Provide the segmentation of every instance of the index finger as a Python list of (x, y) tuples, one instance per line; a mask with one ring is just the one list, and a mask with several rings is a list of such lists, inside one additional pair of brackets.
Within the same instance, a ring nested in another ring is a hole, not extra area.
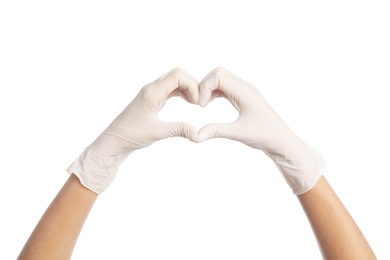
[(199, 104), (203, 107), (207, 105), (211, 101), (213, 97), (213, 92), (218, 90), (223, 92), (225, 97), (236, 106), (236, 108), (241, 107), (243, 98), (248, 90), (252, 88), (252, 86), (225, 69), (219, 67), (215, 69), (211, 72), (201, 81), (199, 89)]
[(199, 94), (199, 84), (197, 80), (188, 73), (183, 70), (179, 68), (175, 68), (164, 75), (153, 83), (156, 83), (156, 87), (155, 91), (157, 91), (159, 97), (161, 102), (165, 102), (170, 97), (175, 95), (174, 91), (175, 92), (180, 91), (184, 93), (187, 101), (194, 104), (198, 104)]

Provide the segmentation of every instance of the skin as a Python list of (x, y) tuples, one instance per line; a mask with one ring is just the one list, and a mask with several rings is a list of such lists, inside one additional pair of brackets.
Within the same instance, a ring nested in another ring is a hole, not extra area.
[[(82, 186), (77, 177), (72, 174), (57, 195), (42, 217), (19, 255), (18, 260), (39, 259), (70, 259), (79, 234), (88, 215), (98, 196), (97, 194)], [(313, 188), (307, 192), (297, 196), (306, 214), (311, 225), (324, 259), (340, 259), (344, 260), (353, 259), (376, 259), (375, 255), (367, 241), (357, 225), (323, 175)]]
[(324, 259), (344, 260), (355, 259), (353, 260), (363, 259), (367, 260), (372, 259), (376, 259), (375, 255), (367, 241), (357, 225), (332, 188), (323, 175), (313, 188), (307, 192), (297, 196), (307, 216), (317, 240)]
[(75, 175), (71, 174), (67, 181), (52, 202), (38, 223), (25, 245), (17, 259), (19, 260), (38, 259), (70, 259), (79, 234), (88, 215), (98, 196), (97, 194), (81, 185), (78, 178)]
[[(75, 175), (71, 174), (69, 178), (42, 217), (19, 255), (18, 260), (33, 259), (70, 259), (79, 234), (88, 215), (98, 196), (98, 194), (83, 186)], [(158, 122), (160, 126), (166, 126), (167, 132), (179, 136), (183, 136), (194, 141), (199, 141), (213, 138), (222, 133), (227, 133), (223, 137), (243, 142), (247, 140), (259, 140), (259, 142), (247, 143), (249, 146), (269, 140), (271, 147), (286, 135), (273, 136), (275, 131), (262, 131), (256, 130), (256, 124), (252, 125), (255, 119), (268, 124), (274, 124), (274, 129), (280, 129), (285, 127), (270, 110), (261, 96), (254, 91), (255, 89), (230, 73), (220, 68), (210, 73), (200, 86), (200, 103), (203, 107), (215, 97), (226, 97), (240, 112), (240, 116), (246, 119), (245, 129), (252, 129), (252, 136), (235, 136), (241, 131), (228, 131), (234, 129), (235, 124), (215, 125), (204, 129), (199, 132), (199, 140), (196, 132), (184, 124), (165, 124)], [(344, 260), (353, 259), (377, 259), (364, 236), (323, 175), (311, 190), (297, 196), (308, 218), (318, 242), (321, 251), (325, 259), (340, 259)], [(131, 114), (124, 119), (126, 123), (136, 118), (133, 114), (149, 115), (147, 122), (157, 118), (156, 114), (170, 96), (179, 95), (197, 104), (197, 83), (183, 71), (176, 69), (151, 85), (141, 93), (141, 98), (129, 106), (126, 115)], [(131, 143), (143, 144), (138, 149), (150, 145), (148, 136), (143, 137), (144, 131), (139, 131), (141, 136), (135, 136), (136, 142)], [(117, 144), (117, 142), (103, 142), (106, 150), (108, 146)], [(162, 129), (148, 125), (143, 129)], [(170, 135), (158, 136), (154, 142)], [(262, 117), (264, 111), (268, 111), (269, 117)], [(129, 148), (125, 141), (123, 149)], [(268, 145), (261, 147), (253, 147), (261, 150)], [(143, 120), (137, 120), (137, 126)], [(129, 136), (125, 136), (124, 140), (129, 140)], [(140, 143), (144, 139), (149, 142)], [(140, 107), (146, 111), (140, 112)], [(182, 81), (187, 82), (183, 86)], [(156, 101), (155, 96), (160, 97)], [(119, 147), (113, 147), (115, 151)], [(259, 112), (253, 113), (254, 109)], [(124, 131), (125, 135), (130, 133)]]
[[(207, 125), (199, 131), (199, 140), (203, 141), (212, 138), (226, 138), (241, 142), (255, 149), (263, 150), (272, 158), (285, 158), (284, 163), (297, 163), (292, 168), (298, 169), (303, 165), (315, 174), (324, 168), (323, 163), (311, 155), (299, 139), (270, 106), (254, 86), (222, 68), (216, 68), (205, 77), (200, 84), (199, 104), (204, 107), (215, 98), (221, 97), (229, 100), (239, 113), (238, 119), (232, 123), (213, 124)], [(308, 218), (318, 242), (321, 251), (325, 259), (376, 259), (375, 255), (358, 227), (323, 175), (316, 183), (313, 188), (289, 186), (298, 194), (298, 198)], [(286, 174), (287, 179), (291, 176), (289, 172), (283, 172), (283, 167), (279, 167), (282, 174)]]

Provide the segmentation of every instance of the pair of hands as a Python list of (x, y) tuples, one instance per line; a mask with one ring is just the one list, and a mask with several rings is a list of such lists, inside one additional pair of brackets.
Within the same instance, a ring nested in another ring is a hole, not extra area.
[[(171, 137), (182, 136), (194, 142), (201, 142), (213, 138), (225, 138), (241, 142), (256, 149), (263, 150), (276, 164), (295, 194), (301, 194), (311, 189), (322, 174), (325, 167), (323, 160), (317, 152), (299, 139), (268, 104), (254, 86), (244, 81), (225, 69), (218, 68), (209, 73), (200, 83), (188, 73), (178, 68), (171, 71), (144, 87), (135, 98), (117, 117), (97, 139), (90, 145), (84, 151), (68, 169), (68, 172), (76, 174), (84, 186), (99, 194), (105, 190), (114, 178), (119, 166), (131, 152), (146, 147), (159, 140)], [(162, 122), (157, 115), (167, 100), (174, 96), (179, 96), (190, 103), (204, 107), (215, 98), (222, 97), (227, 99), (239, 111), (239, 116), (236, 121), (229, 123), (210, 124), (205, 126), (198, 132), (189, 123), (175, 122)]]

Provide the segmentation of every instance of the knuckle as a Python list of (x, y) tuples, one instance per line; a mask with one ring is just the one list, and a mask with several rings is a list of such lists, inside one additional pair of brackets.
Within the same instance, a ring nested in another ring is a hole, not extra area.
[(177, 67), (175, 68), (168, 73), (170, 77), (171, 76), (172, 77), (177, 78), (182, 74), (185, 72), (181, 69), (182, 68)]
[(145, 100), (149, 100), (153, 99), (153, 98), (155, 95), (155, 91), (153, 89), (151, 84), (147, 84), (149, 85), (144, 86), (141, 90), (140, 94), (142, 99)]
[(189, 126), (185, 123), (184, 123), (180, 125), (178, 129), (179, 133), (183, 135), (187, 135), (185, 134), (188, 133), (189, 129)]
[(216, 67), (213, 71), (215, 75), (219, 77), (227, 74), (227, 70), (221, 67)]

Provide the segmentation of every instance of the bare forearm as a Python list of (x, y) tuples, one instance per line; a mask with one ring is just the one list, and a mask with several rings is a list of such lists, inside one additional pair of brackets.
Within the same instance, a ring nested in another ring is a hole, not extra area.
[(82, 227), (98, 195), (81, 185), (77, 177), (72, 174), (46, 211), (37, 225), (17, 259), (70, 259), (74, 247)]
[(364, 236), (329, 184), (323, 176), (310, 191), (298, 196), (299, 201), (303, 207), (313, 229), (324, 258), (327, 259), (340, 259), (344, 260), (353, 259), (377, 259)]

